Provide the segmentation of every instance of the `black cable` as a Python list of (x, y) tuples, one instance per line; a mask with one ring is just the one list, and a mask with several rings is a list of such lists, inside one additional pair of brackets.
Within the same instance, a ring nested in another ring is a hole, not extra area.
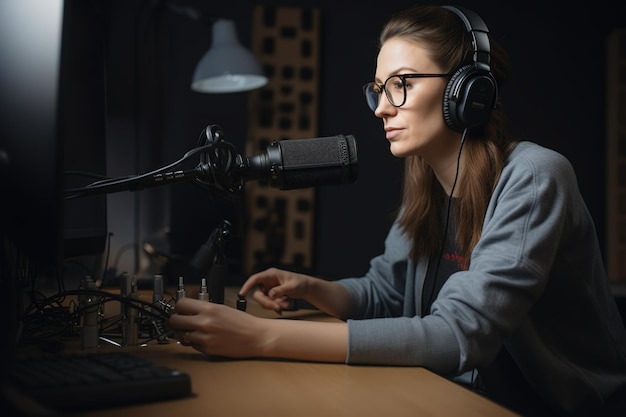
[(217, 161), (215, 156), (222, 155), (222, 152), (216, 153), (217, 150), (226, 152), (228, 164), (225, 169), (229, 169), (233, 166), (229, 162), (236, 160), (236, 155), (234, 146), (231, 142), (221, 141), (194, 148), (186, 153), (178, 160), (170, 164), (155, 170), (140, 175), (128, 177), (106, 179), (94, 182), (83, 187), (70, 189), (64, 191), (65, 199), (70, 199), (93, 194), (127, 190), (132, 190), (135, 183), (139, 187), (141, 182), (157, 175), (169, 172), (174, 168), (185, 162), (193, 156), (200, 154), (209, 155), (209, 160), (211, 163), (196, 167), (197, 174), (200, 176), (209, 176), (209, 185), (216, 185), (217, 178), (219, 173), (216, 173), (216, 168), (223, 168), (223, 162)]
[(433, 282), (426, 306), (429, 310), (431, 304), (434, 300), (435, 291), (439, 269), (445, 248), (445, 243), (447, 239), (448, 229), (449, 227), (450, 213), (454, 191), (456, 187), (460, 170), (460, 164), (462, 151), (468, 131), (466, 127), (463, 132), (461, 139), (461, 143), (457, 157), (457, 163), (454, 182), (453, 183), (452, 188), (448, 197), (446, 218), (443, 238), (441, 244), (441, 249), (438, 258), (433, 278)]
[[(116, 300), (120, 305), (138, 310), (141, 318), (143, 327), (150, 336), (148, 341), (156, 338), (160, 340), (168, 336), (168, 333), (162, 325), (157, 326), (161, 329), (154, 337), (155, 323), (160, 323), (171, 316), (173, 309), (170, 301), (163, 300), (157, 303), (140, 300), (93, 289), (80, 289), (67, 291), (45, 298), (38, 298), (34, 297), (33, 302), (20, 317), (23, 328), (21, 342), (38, 342), (55, 337), (65, 338), (78, 336), (80, 331), (80, 320), (86, 310), (96, 307), (102, 312), (103, 305)], [(122, 321), (121, 315), (99, 319), (100, 334), (104, 334)], [(93, 296), (95, 301), (86, 305), (78, 304), (72, 299), (66, 307), (63, 300), (72, 295), (83, 296)], [(147, 342), (143, 337), (143, 343)]]

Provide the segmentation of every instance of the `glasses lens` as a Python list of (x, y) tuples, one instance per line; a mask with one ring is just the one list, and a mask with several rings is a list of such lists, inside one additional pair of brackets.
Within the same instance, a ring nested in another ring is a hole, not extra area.
[(369, 107), (372, 111), (376, 111), (380, 97), (381, 92), (379, 86), (373, 82), (372, 82), (365, 85), (363, 89), (365, 94), (366, 100)]
[(393, 76), (388, 79), (385, 84), (385, 88), (386, 94), (391, 104), (396, 107), (400, 106), (404, 104), (406, 91), (405, 87), (405, 83), (402, 77), (398, 76)]

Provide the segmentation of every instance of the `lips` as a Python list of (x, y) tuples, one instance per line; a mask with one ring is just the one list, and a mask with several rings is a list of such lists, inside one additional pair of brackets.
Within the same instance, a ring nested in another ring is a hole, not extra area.
[(386, 138), (389, 140), (391, 140), (398, 136), (400, 134), (401, 130), (401, 129), (390, 127), (386, 127), (385, 130), (386, 134)]

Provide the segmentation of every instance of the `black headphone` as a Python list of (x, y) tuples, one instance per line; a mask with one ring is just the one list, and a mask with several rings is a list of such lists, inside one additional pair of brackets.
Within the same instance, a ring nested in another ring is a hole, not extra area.
[(460, 17), (471, 34), (474, 51), (473, 57), (474, 63), (460, 67), (451, 77), (446, 87), (443, 100), (443, 114), (446, 124), (452, 129), (459, 131), (484, 125), (488, 120), (491, 110), (496, 107), (497, 83), (490, 70), (490, 44), (488, 36), (489, 30), (480, 16), (468, 9), (452, 6), (441, 6), (452, 11)]

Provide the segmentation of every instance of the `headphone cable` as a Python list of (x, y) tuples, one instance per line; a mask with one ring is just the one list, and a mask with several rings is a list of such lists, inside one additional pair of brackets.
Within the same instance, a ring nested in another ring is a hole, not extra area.
[(468, 129), (464, 128), (461, 139), (461, 143), (457, 157), (457, 163), (454, 181), (448, 199), (446, 218), (443, 238), (441, 244), (441, 249), (438, 257), (434, 275), (434, 277), (427, 303), (425, 307), (430, 311), (430, 304), (434, 301), (434, 297), (438, 274), (441, 261), (445, 248), (445, 243), (447, 239), (449, 224), (451, 207), (454, 191), (456, 187), (459, 176), (462, 149), (463, 149)]

